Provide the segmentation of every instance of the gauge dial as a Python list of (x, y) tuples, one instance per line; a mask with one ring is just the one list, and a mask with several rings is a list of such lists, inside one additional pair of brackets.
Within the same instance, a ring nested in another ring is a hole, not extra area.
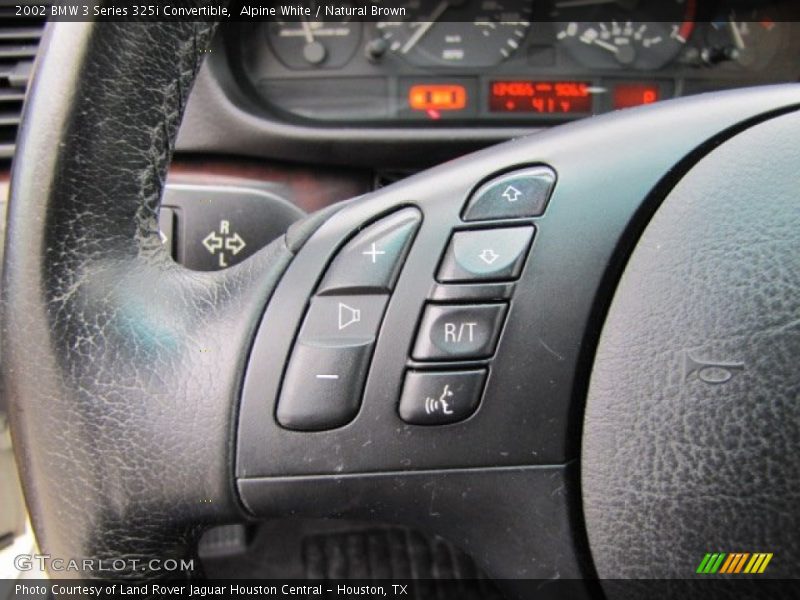
[(378, 30), (388, 45), (388, 49), (416, 66), (490, 67), (503, 61), (521, 46), (530, 26), (531, 0), (442, 0), (435, 2), (416, 0), (403, 3), (406, 9), (406, 20), (382, 21), (377, 23)]
[[(293, 69), (338, 68), (344, 66), (352, 57), (360, 42), (361, 34), (361, 23), (351, 21), (349, 17), (338, 20), (327, 21), (319, 20), (278, 20), (270, 21), (267, 26), (267, 39), (274, 53), (287, 67)], [(316, 14), (315, 2), (304, 2), (303, 5), (312, 7), (311, 14)]]
[(665, 0), (657, 2), (626, 2), (622, 0), (556, 0), (553, 15), (556, 19), (575, 18), (557, 24), (557, 37), (559, 44), (577, 60), (586, 66), (597, 69), (622, 69), (655, 70), (663, 67), (676, 57), (694, 30), (696, 0)]
[(706, 37), (706, 46), (702, 52), (702, 59), (708, 64), (725, 63), (719, 66), (757, 70), (765, 68), (772, 61), (779, 49), (783, 28), (781, 22), (761, 10), (738, 11), (732, 10), (727, 13), (717, 15), (709, 25)]

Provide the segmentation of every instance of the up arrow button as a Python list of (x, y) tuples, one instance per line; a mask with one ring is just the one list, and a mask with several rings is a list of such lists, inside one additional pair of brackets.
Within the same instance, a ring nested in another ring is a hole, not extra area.
[(543, 165), (515, 171), (497, 177), (478, 187), (468, 202), (463, 215), (465, 221), (537, 217), (543, 215), (556, 181), (556, 173), (550, 168)]
[(531, 225), (463, 231), (454, 232), (438, 273), (439, 282), (506, 281), (518, 279), (536, 229)]

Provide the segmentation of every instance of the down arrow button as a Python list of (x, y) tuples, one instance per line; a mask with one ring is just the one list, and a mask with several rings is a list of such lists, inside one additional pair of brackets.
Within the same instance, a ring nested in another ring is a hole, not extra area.
[(455, 232), (453, 235), (439, 270), (438, 277), (439, 282), (504, 281), (515, 279), (519, 276), (536, 229), (530, 226), (525, 226), (485, 229)]

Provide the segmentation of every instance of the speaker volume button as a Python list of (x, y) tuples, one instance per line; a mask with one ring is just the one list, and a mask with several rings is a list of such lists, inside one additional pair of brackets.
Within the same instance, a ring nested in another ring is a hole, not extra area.
[(337, 428), (350, 422), (357, 414), (376, 341), (388, 300), (422, 219), (422, 211), (413, 207), (406, 207), (369, 225), (359, 232), (339, 250), (312, 298), (293, 348), (282, 383), (275, 414), (278, 423), (289, 430), (316, 431)]
[(312, 300), (299, 335), (299, 341), (332, 346), (349, 345), (366, 341), (374, 341), (377, 336), (384, 310), (388, 300), (388, 295), (346, 295), (344, 296), (315, 296)]
[(354, 418), (359, 408), (363, 388), (388, 295), (315, 296), (312, 300), (290, 358), (284, 378), (275, 416), (279, 424), (288, 429), (304, 431), (318, 431), (342, 426)]

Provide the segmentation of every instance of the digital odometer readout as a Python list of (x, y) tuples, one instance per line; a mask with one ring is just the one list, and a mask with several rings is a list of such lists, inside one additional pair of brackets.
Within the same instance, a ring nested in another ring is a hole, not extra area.
[(590, 83), (574, 81), (493, 81), (490, 88), (489, 101), (489, 107), (492, 112), (510, 113), (526, 113), (580, 115), (592, 114), (592, 97), (590, 89)]

